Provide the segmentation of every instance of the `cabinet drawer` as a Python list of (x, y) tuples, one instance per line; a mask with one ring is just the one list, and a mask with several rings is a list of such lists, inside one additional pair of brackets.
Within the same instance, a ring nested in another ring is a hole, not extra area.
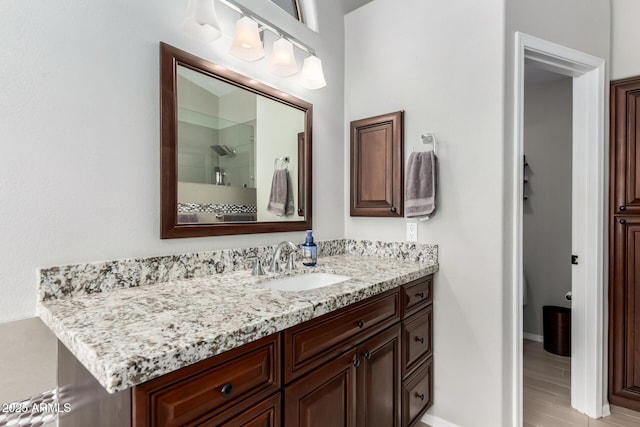
[(431, 355), (432, 349), (432, 306), (428, 306), (402, 322), (403, 336), (402, 352), (403, 354), (403, 372), (405, 375), (409, 373), (425, 358)]
[(428, 277), (421, 278), (402, 287), (403, 302), (404, 306), (403, 315), (404, 318), (411, 314), (422, 307), (432, 302), (432, 283), (433, 275), (426, 276)]
[(369, 299), (355, 305), (304, 323), (285, 331), (285, 382), (288, 382), (308, 371), (329, 357), (346, 351), (360, 340), (364, 339), (381, 330), (392, 323), (399, 320), (399, 295), (398, 290)]
[(416, 424), (419, 419), (432, 404), (433, 379), (432, 374), (432, 358), (429, 358), (408, 378), (403, 382), (403, 413), (402, 417), (403, 421), (402, 426), (412, 426)]
[(190, 423), (206, 414), (209, 416), (224, 410), (236, 402), (243, 401), (254, 395), (259, 399), (278, 390), (279, 386), (279, 334), (246, 345), (156, 379), (135, 388), (134, 393), (135, 425), (174, 426)]
[(247, 408), (241, 405), (237, 405), (216, 417), (193, 425), (195, 427), (280, 427), (281, 421), (281, 394), (278, 393), (258, 403)]

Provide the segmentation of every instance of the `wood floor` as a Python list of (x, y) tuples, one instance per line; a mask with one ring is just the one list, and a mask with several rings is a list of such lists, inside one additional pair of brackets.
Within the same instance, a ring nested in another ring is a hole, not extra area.
[(570, 381), (571, 373), (570, 358), (555, 355), (544, 351), (542, 343), (525, 340), (523, 347), (523, 381), (523, 427), (530, 427), (604, 427), (608, 426), (623, 427), (640, 427), (640, 413), (617, 407), (611, 407), (611, 416), (595, 420), (588, 417), (571, 408), (570, 403)]

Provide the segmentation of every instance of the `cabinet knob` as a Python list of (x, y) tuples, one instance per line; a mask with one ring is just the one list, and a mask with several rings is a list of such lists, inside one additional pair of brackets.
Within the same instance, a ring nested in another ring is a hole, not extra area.
[(623, 225), (627, 223), (626, 219), (622, 218), (620, 220), (619, 218), (619, 223)]
[(423, 402), (425, 398), (425, 395), (420, 393), (416, 392), (416, 397), (422, 400)]
[(368, 352), (363, 353), (363, 355), (368, 361), (371, 357), (371, 353), (367, 351)]
[(415, 341), (417, 342), (421, 342), (419, 343), (424, 344), (424, 338), (422, 337), (415, 337)]
[(356, 360), (352, 360), (354, 361), (352, 362), (355, 367), (358, 368), (360, 365), (360, 360), (358, 359), (354, 359)]
[(620, 206), (619, 209), (619, 211), (626, 211), (626, 206)]
[(390, 209), (391, 212), (396, 212), (397, 209), (396, 208), (392, 206)]
[(232, 384), (228, 383), (224, 385), (223, 385), (221, 389), (221, 393), (222, 397), (226, 398), (230, 396), (231, 395), (233, 391), (233, 387)]
[(421, 298), (424, 298), (424, 292), (420, 292), (415, 295)]
[(361, 330), (364, 326), (364, 321), (361, 320), (357, 322), (357, 325)]

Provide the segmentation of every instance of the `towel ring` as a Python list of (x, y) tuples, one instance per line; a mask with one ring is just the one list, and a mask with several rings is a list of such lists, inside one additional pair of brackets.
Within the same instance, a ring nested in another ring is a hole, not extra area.
[(289, 156), (285, 156), (287, 157), (281, 157), (275, 158), (274, 166), (274, 170), (278, 170), (278, 161), (280, 161), (282, 162), (282, 166), (284, 169), (288, 169), (288, 165), (290, 160)]
[(433, 147), (432, 150), (434, 154), (437, 154), (437, 141), (436, 137), (434, 133), (430, 133), (426, 134), (422, 134), (421, 136), (423, 144), (432, 144)]
[[(437, 155), (437, 141), (436, 137), (434, 133), (429, 133), (427, 134), (422, 134), (421, 136), (423, 144), (432, 144), (432, 152)], [(415, 153), (415, 148), (413, 145), (411, 151)]]

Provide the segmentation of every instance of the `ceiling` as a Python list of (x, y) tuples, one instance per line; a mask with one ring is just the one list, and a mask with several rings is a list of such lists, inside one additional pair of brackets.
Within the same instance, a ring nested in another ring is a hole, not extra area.
[(373, 0), (343, 0), (344, 8), (344, 13), (346, 14), (362, 6), (367, 3), (368, 3)]

